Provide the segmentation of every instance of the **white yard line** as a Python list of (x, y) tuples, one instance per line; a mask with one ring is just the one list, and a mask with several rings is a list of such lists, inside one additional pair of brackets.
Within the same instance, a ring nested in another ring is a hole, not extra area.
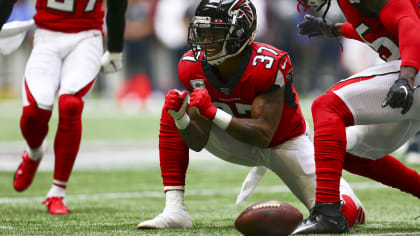
[[(131, 170), (146, 169), (159, 170), (159, 153), (157, 140), (153, 141), (143, 142), (91, 142), (82, 144), (75, 163), (74, 170)], [(1, 158), (0, 165), (0, 171), (15, 171), (21, 160), (21, 156), (26, 144), (22, 142), (9, 142), (11, 143), (0, 142), (0, 154)], [(225, 167), (228, 168), (240, 166), (223, 161), (204, 150), (200, 152), (190, 151), (190, 168), (203, 168), (204, 165), (206, 169)], [(47, 151), (39, 167), (39, 171), (52, 171), (54, 167), (54, 157), (51, 143), (49, 143)]]
[[(89, 200), (110, 199), (120, 199), (139, 198), (143, 198), (147, 197), (152, 198), (163, 198), (164, 196), (163, 190), (161, 191), (154, 191), (132, 192), (108, 193), (77, 194), (75, 195), (67, 195), (66, 198), (69, 201)], [(236, 188), (207, 189), (203, 190), (187, 190), (185, 194), (188, 196), (209, 196), (218, 195), (222, 193), (229, 194), (235, 194), (235, 195), (239, 193), (240, 187)], [(0, 198), (0, 204), (18, 203), (35, 202), (39, 202), (45, 200), (45, 197), (38, 196), (34, 197), (24, 197), (4, 198)], [(278, 193), (291, 192), (287, 187), (283, 185), (284, 186), (263, 186), (257, 187), (255, 192), (262, 193)], [(385, 186), (377, 183), (367, 182), (356, 182), (351, 184), (354, 190), (370, 189), (376, 189), (385, 188)]]

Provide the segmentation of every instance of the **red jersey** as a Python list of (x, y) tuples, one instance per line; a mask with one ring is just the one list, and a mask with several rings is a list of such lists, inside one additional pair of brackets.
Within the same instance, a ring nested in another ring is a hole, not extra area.
[[(400, 59), (399, 40), (397, 27), (394, 27), (394, 30), (390, 30), (385, 27), (377, 16), (369, 12), (364, 12), (363, 8), (360, 7), (360, 1), (354, 0), (338, 0), (341, 9), (347, 19), (348, 23), (350, 23), (358, 35), (357, 39), (367, 44), (376, 51), (383, 60), (388, 61)], [(420, 19), (420, 0), (409, 0), (418, 17)]]
[(179, 63), (178, 70), (180, 80), (185, 87), (191, 91), (197, 88), (207, 88), (214, 105), (232, 115), (239, 118), (251, 118), (251, 106), (255, 98), (259, 95), (269, 90), (275, 86), (285, 86), (284, 101), (281, 120), (271, 141), (268, 147), (273, 147), (304, 133), (306, 128), (306, 124), (299, 105), (298, 96), (292, 84), (292, 74), (293, 68), (289, 57), (287, 53), (267, 44), (259, 43), (253, 43), (244, 50), (244, 57), (234, 76), (225, 82), (219, 77), (213, 67), (206, 63), (196, 61), (191, 50), (184, 54)]
[(59, 32), (74, 33), (82, 31), (96, 29), (102, 31), (104, 12), (102, 9), (102, 0), (37, 0), (36, 5), (36, 12), (34, 19), (38, 27)]

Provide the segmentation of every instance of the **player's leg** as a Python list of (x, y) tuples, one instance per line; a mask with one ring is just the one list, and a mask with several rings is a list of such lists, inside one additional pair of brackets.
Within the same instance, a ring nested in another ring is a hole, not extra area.
[[(345, 154), (345, 148), (347, 144), (347, 140), (344, 126), (373, 124), (397, 122), (404, 120), (414, 119), (420, 115), (420, 95), (416, 95), (412, 109), (405, 115), (401, 115), (401, 109), (383, 108), (381, 106), (384, 98), (389, 88), (398, 77), (399, 67), (399, 62), (392, 62), (371, 68), (337, 84), (327, 93), (315, 100), (312, 106), (315, 130), (315, 157), (317, 169), (317, 202), (336, 202), (338, 199), (338, 185)], [(399, 146), (398, 140), (394, 140), (398, 142), (392, 146)], [(383, 141), (384, 139), (378, 139), (377, 135), (376, 140)], [(416, 83), (420, 82), (418, 76)]]
[(60, 39), (68, 43), (68, 53), (64, 59), (61, 74), (61, 81), (58, 102), (59, 118), (57, 131), (54, 142), (55, 163), (54, 172), (54, 180), (45, 202), (50, 214), (68, 214), (69, 212), (64, 202), (66, 186), (70, 176), (80, 146), (82, 130), (82, 123), (81, 118), (84, 105), (84, 100), (93, 87), (98, 72), (100, 68), (100, 59), (103, 51), (102, 46), (102, 38), (94, 35), (94, 32), (84, 32), (76, 34), (68, 34), (62, 35)]
[(267, 154), (265, 159), (264, 157), (264, 166), (270, 169), (283, 180), (283, 181), (299, 200), (310, 210), (315, 206), (315, 192), (316, 184), (314, 154), (313, 144), (308, 133), (306, 133), (285, 142), (273, 148), (267, 149)]
[[(337, 209), (342, 211), (343, 215), (339, 214), (333, 215), (328, 218), (321, 216), (321, 221), (317, 222), (324, 228), (334, 229), (338, 231), (345, 230), (353, 225), (356, 220), (359, 211), (364, 212), (360, 203), (356, 207), (356, 202), (361, 203), (345, 180), (341, 180), (340, 189), (341, 193), (340, 198), (345, 200), (342, 205), (334, 206), (327, 204), (323, 204), (315, 208), (315, 195), (316, 183), (315, 166), (313, 144), (308, 135), (301, 135), (282, 144), (277, 147), (273, 148), (273, 153), (267, 161), (266, 165), (278, 175), (292, 191), (311, 211), (314, 216), (318, 216), (318, 211), (327, 211), (332, 207), (337, 207)], [(300, 233), (304, 230), (310, 228), (313, 223), (311, 219), (305, 221), (297, 228), (296, 233)], [(331, 225), (331, 220), (336, 223)]]
[(352, 173), (367, 177), (384, 184), (401, 190), (420, 198), (420, 175), (414, 170), (407, 167), (397, 159), (387, 153), (391, 153), (400, 147), (411, 137), (415, 135), (420, 128), (420, 121), (416, 120), (409, 120), (397, 122), (374, 125), (366, 125), (349, 127), (346, 132), (348, 141), (347, 146), (347, 152), (343, 168)]
[(18, 191), (24, 191), (31, 184), (42, 157), (46, 149), (46, 145), (45, 138), (48, 132), (48, 123), (51, 116), (55, 95), (59, 86), (59, 75), (61, 68), (61, 60), (54, 50), (57, 45), (50, 42), (51, 38), (48, 31), (39, 29), (35, 31), (34, 47), (28, 60), (25, 71), (25, 77), (22, 86), (23, 109), (20, 121), (20, 126), (22, 134), (29, 148), (24, 151), (21, 162), (15, 173), (13, 184), (14, 188)]
[(165, 199), (165, 207), (162, 213), (161, 213), (153, 219), (140, 222), (138, 226), (139, 229), (153, 229), (176, 228), (191, 228), (192, 224), (191, 219), (184, 205), (184, 195), (185, 177), (189, 160), (189, 149), (180, 136), (176, 127), (173, 119), (165, 109), (162, 109), (160, 124), (159, 143), (159, 149), (161, 173), (164, 185)]
[[(320, 212), (325, 216), (334, 215), (339, 214), (339, 186), (342, 168), (346, 152), (346, 136), (345, 127), (357, 124), (371, 124), (393, 122), (402, 120), (413, 119), (419, 115), (420, 97), (414, 101), (413, 108), (407, 114), (403, 116), (400, 109), (384, 108), (381, 107), (384, 98), (389, 88), (398, 77), (399, 66), (399, 62), (391, 62), (367, 70), (340, 82), (333, 87), (330, 91), (316, 99), (312, 106), (312, 112), (314, 121), (315, 133), (315, 156), (317, 180), (316, 201), (316, 206), (326, 203), (337, 206), (330, 211)], [(335, 232), (328, 229), (322, 229), (315, 231), (308, 231), (305, 233), (326, 233)]]
[(387, 155), (377, 160), (373, 160), (359, 157), (347, 153), (346, 158), (344, 164), (344, 168), (351, 173), (360, 175), (374, 180), (389, 186), (399, 189), (403, 191), (411, 194), (420, 199), (420, 175), (414, 170), (407, 167), (403, 164), (397, 159), (390, 155)]

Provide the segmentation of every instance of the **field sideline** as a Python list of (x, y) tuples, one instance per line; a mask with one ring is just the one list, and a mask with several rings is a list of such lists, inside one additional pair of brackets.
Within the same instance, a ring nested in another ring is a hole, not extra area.
[[(0, 235), (236, 235), (240, 235), (233, 226), (233, 222), (243, 209), (255, 202), (275, 199), (289, 203), (296, 207), (307, 217), (308, 213), (304, 206), (291, 194), (283, 183), (271, 172), (267, 173), (254, 194), (246, 204), (235, 206), (235, 200), (241, 184), (249, 169), (222, 161), (205, 152), (198, 153), (190, 152), (190, 167), (187, 174), (186, 197), (186, 206), (193, 220), (193, 228), (185, 230), (156, 230), (140, 231), (135, 228), (139, 221), (151, 218), (162, 211), (164, 200), (158, 158), (157, 141), (161, 100), (150, 104), (142, 111), (119, 110), (115, 104), (92, 100), (86, 106), (84, 117), (83, 143), (67, 190), (67, 202), (72, 214), (65, 216), (52, 216), (47, 214), (45, 208), (41, 203), (52, 182), (53, 155), (50, 147), (41, 165), (33, 184), (26, 192), (18, 193), (12, 189), (12, 174), (18, 164), (24, 145), (21, 138), (18, 123), (20, 112), (20, 101), (0, 102), (0, 120), (1, 124), (0, 131), (0, 213)], [(420, 201), (409, 195), (374, 182), (345, 172), (344, 175), (366, 207), (368, 224), (356, 226), (348, 235), (384, 235), (420, 235)], [(51, 124), (48, 139), (51, 148), (55, 130), (57, 114), (55, 110)], [(309, 109), (310, 99), (302, 99), (303, 112), (310, 123)], [(420, 172), (420, 165), (412, 165), (411, 167)]]

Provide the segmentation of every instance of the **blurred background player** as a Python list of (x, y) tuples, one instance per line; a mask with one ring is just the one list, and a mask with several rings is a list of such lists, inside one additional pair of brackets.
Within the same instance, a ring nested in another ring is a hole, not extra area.
[[(189, 159), (189, 148), (199, 152), (204, 148), (219, 158), (234, 163), (247, 166), (265, 166), (273, 171), (281, 178), (300, 201), (310, 210), (314, 205), (315, 189), (315, 169), (313, 155), (313, 145), (310, 139), (307, 126), (300, 109), (297, 94), (292, 84), (293, 68), (287, 53), (267, 44), (253, 42), (255, 35), (257, 17), (255, 7), (250, 0), (220, 1), (201, 0), (189, 28), (188, 41), (192, 49), (183, 55), (179, 63), (178, 74), (181, 82), (190, 93), (189, 100), (187, 91), (170, 90), (167, 94), (162, 112), (159, 140), (160, 162), (166, 200), (165, 210), (152, 220), (140, 222), (138, 229), (185, 228), (192, 227), (191, 219), (184, 205), (185, 176)], [(345, 203), (343, 210), (350, 224), (354, 224), (359, 215), (359, 222), (364, 222), (364, 209), (348, 184), (342, 179), (342, 196)]]
[(27, 143), (28, 149), (23, 152), (22, 161), (15, 173), (13, 184), (16, 191), (24, 191), (31, 184), (46, 147), (45, 138), (48, 132), (48, 126), (54, 103), (55, 96), (58, 92), (58, 103), (59, 121), (54, 143), (55, 164), (53, 185), (49, 191), (44, 202), (50, 214), (68, 214), (69, 212), (64, 202), (66, 185), (68, 181), (80, 146), (82, 130), (81, 116), (86, 96), (92, 88), (101, 66), (104, 72), (114, 72), (122, 67), (123, 36), (125, 20), (126, 0), (108, 0), (106, 20), (107, 25), (108, 45), (107, 51), (103, 53), (103, 42), (102, 31), (104, 16), (102, 8), (102, 1), (90, 0), (66, 0), (62, 1), (54, 0), (37, 0), (35, 22), (38, 27), (35, 31), (34, 42), (34, 47), (27, 63), (23, 85), (23, 109), (20, 122), (21, 132)]
[(326, 93), (315, 100), (312, 105), (312, 109), (315, 131), (314, 140), (317, 181), (316, 188), (316, 203), (314, 209), (297, 230), (298, 233), (336, 233), (348, 231), (340, 209), (340, 179), (343, 168), (352, 173), (367, 177), (409, 193), (420, 199), (420, 175), (414, 170), (408, 168), (389, 154), (401, 146), (420, 129), (420, 93), (414, 93), (414, 89), (420, 82), (420, 77), (417, 73), (420, 66), (420, 42), (416, 39), (420, 32), (420, 9), (416, 1), (406, 0), (355, 1), (347, 0), (338, 0), (340, 7), (349, 22), (335, 24), (325, 19), (325, 15), (329, 8), (332, 0), (299, 1), (304, 7), (319, 11), (326, 5), (323, 18), (306, 15), (304, 22), (298, 25), (301, 34), (311, 37), (321, 35), (328, 37), (336, 37), (340, 35), (361, 41), (373, 48), (386, 63), (368, 69), (339, 82)]

